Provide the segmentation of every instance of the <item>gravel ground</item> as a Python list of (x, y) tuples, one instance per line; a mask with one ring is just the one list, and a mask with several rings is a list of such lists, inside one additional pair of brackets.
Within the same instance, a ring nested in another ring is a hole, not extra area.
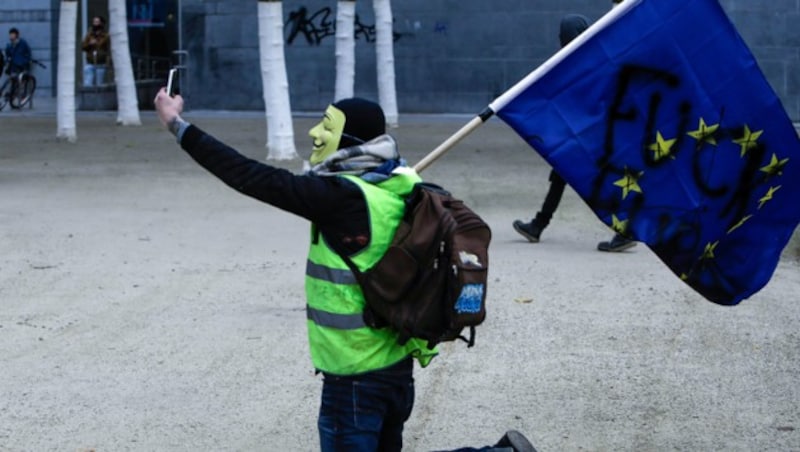
[[(302, 286), (308, 226), (305, 221), (234, 193), (192, 162), (147, 111), (141, 127), (117, 127), (112, 113), (83, 113), (78, 116), (78, 144), (56, 142), (54, 115), (35, 111), (0, 113), (0, 408), (0, 451), (317, 450), (316, 418), (321, 384), (308, 359)], [(612, 235), (569, 188), (554, 220), (537, 245), (526, 242), (509, 226), (515, 218), (529, 219), (546, 193), (548, 168), (505, 124), (489, 121), (423, 174), (453, 191), (487, 219), (493, 229), (488, 319), (479, 329), (475, 348), (450, 343), (427, 369), (418, 370), (416, 407), (405, 433), (406, 450), (418, 451), (490, 444), (512, 427), (525, 433), (540, 451), (684, 450), (767, 451), (800, 450), (800, 303), (800, 277), (796, 242), (790, 246), (768, 287), (736, 307), (716, 307), (682, 284), (643, 244), (619, 255), (596, 252), (596, 243)], [(186, 117), (254, 158), (265, 158), (263, 113), (190, 112)], [(408, 161), (416, 162), (468, 120), (461, 116), (404, 116), (395, 134)], [(305, 133), (316, 119), (299, 115), (294, 126), (298, 147), (304, 155), (309, 143)], [(280, 164), (298, 170), (300, 160)]]

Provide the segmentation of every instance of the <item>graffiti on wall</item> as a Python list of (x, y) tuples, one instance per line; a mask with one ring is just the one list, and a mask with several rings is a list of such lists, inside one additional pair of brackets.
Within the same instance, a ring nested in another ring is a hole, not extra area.
[[(330, 7), (324, 7), (312, 13), (304, 6), (303, 6), (290, 12), (284, 27), (288, 30), (286, 40), (287, 45), (291, 45), (299, 36), (304, 38), (309, 45), (318, 46), (328, 37), (336, 35), (336, 15)], [(356, 13), (354, 21), (355, 40), (363, 39), (369, 43), (375, 42), (376, 36), (375, 24), (365, 24)], [(403, 35), (394, 31), (394, 41), (399, 40)]]
[[(586, 200), (595, 211), (604, 213), (625, 212), (627, 218), (621, 219), (619, 225), (635, 221), (639, 215), (658, 224), (657, 235), (648, 239), (648, 245), (660, 256), (669, 256), (667, 263), (674, 271), (711, 300), (729, 300), (731, 295), (725, 292), (727, 286), (721, 273), (703, 270), (708, 266), (714, 266), (713, 244), (706, 245), (707, 253), (698, 258), (693, 250), (702, 249), (705, 239), (696, 219), (703, 215), (704, 221), (721, 225), (731, 234), (756, 215), (781, 187), (780, 177), (789, 159), (782, 150), (770, 148), (760, 136), (769, 131), (757, 124), (726, 120), (726, 110), (723, 105), (716, 111), (706, 111), (700, 116), (697, 101), (681, 97), (681, 86), (684, 82), (677, 74), (645, 66), (625, 65), (620, 72), (614, 98), (608, 108), (603, 143), (603, 152), (597, 161), (598, 172), (592, 181), (592, 187)], [(683, 153), (691, 157), (685, 160), (686, 176), (678, 180), (679, 189), (691, 193), (692, 199), (703, 200), (703, 207), (661, 212), (657, 218), (649, 218), (666, 198), (654, 191), (650, 197), (641, 182), (649, 175), (664, 174)], [(616, 145), (623, 135), (627, 137), (633, 136), (619, 131), (643, 125), (639, 147), (640, 163), (629, 166), (611, 163)], [(671, 126), (659, 125), (659, 119), (671, 118)], [(618, 187), (617, 192), (606, 189), (612, 186)], [(617, 232), (626, 233), (614, 225)]]
[(285, 25), (289, 32), (286, 43), (291, 45), (298, 36), (302, 35), (306, 40), (309, 45), (319, 45), (326, 37), (335, 35), (335, 18), (330, 7), (325, 7), (311, 14), (310, 15), (306, 7), (300, 7), (298, 10), (290, 12), (287, 21)]

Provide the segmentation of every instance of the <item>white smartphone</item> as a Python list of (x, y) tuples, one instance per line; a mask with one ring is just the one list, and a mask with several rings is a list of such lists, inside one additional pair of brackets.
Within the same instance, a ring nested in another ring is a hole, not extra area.
[(177, 70), (178, 69), (172, 68), (169, 72), (166, 90), (169, 96), (173, 97), (175, 93), (173, 88), (174, 88), (173, 84)]

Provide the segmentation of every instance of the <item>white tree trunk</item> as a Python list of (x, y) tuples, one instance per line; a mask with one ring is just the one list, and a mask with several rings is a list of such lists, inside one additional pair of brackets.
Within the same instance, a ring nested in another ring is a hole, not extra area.
[(74, 0), (63, 0), (60, 6), (59, 32), (58, 37), (59, 41), (57, 69), (57, 139), (65, 139), (73, 144), (77, 139), (75, 107), (76, 35), (78, 3)]
[(267, 125), (267, 159), (282, 160), (294, 159), (298, 156), (295, 147), (288, 84), (284, 54), (283, 15), (281, 2), (276, 0), (259, 0), (258, 5), (260, 64), (262, 75), (262, 83)]
[(388, 127), (398, 127), (398, 114), (395, 81), (395, 72), (393, 46), (393, 21), (391, 7), (391, 0), (373, 0), (373, 6), (375, 13), (376, 45), (376, 56), (379, 103), (383, 109)]
[(109, 16), (109, 29), (114, 76), (116, 86), (118, 107), (117, 123), (123, 125), (141, 125), (138, 106), (138, 102), (130, 54), (127, 26), (126, 0), (108, 0)]
[(336, 47), (335, 51), (336, 61), (336, 75), (334, 101), (353, 97), (354, 89), (355, 65), (355, 42), (354, 31), (355, 7), (356, 3), (355, 0), (338, 0), (337, 5), (336, 32)]

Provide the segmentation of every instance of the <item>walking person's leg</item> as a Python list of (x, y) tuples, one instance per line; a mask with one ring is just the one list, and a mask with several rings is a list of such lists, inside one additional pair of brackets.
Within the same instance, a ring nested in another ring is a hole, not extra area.
[(534, 220), (543, 229), (549, 224), (556, 210), (559, 205), (565, 189), (566, 183), (555, 171), (551, 171), (549, 181), (550, 179), (550, 186), (541, 210), (536, 216)]
[(531, 242), (535, 243), (539, 241), (541, 233), (549, 224), (561, 200), (566, 184), (564, 180), (553, 169), (549, 176), (550, 185), (542, 207), (531, 222), (527, 223), (520, 220), (514, 220), (513, 225), (514, 229), (526, 238)]

